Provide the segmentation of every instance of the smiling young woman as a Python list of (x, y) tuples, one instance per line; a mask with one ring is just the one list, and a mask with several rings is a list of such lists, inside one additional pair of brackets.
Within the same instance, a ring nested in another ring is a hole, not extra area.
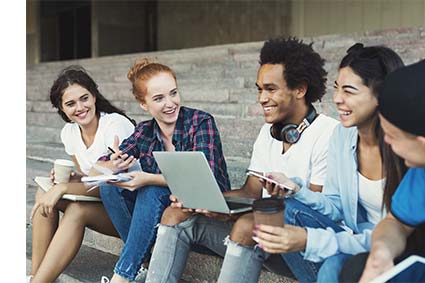
[[(334, 87), (333, 99), (339, 113), (341, 124), (336, 127), (330, 140), (327, 158), (327, 175), (322, 194), (307, 189), (304, 183), (295, 184), (295, 179), (291, 180), (279, 173), (272, 173), (273, 179), (280, 183), (285, 183), (295, 188), (291, 198), (285, 199), (285, 227), (273, 227), (260, 225), (255, 232), (261, 246), (267, 252), (281, 255), (300, 282), (338, 282), (338, 274), (344, 262), (350, 255), (369, 249), (371, 231), (376, 223), (384, 216), (390, 205), (391, 197), (406, 170), (402, 160), (394, 154), (389, 146), (384, 144), (382, 131), (378, 117), (378, 100), (380, 87), (387, 74), (404, 65), (401, 59), (392, 49), (381, 46), (364, 47), (360, 44), (355, 44), (347, 52), (340, 64)], [(345, 227), (338, 226), (343, 221)], [(292, 253), (300, 250), (304, 253)], [(327, 221), (332, 223), (324, 225)]]
[[(101, 156), (107, 152), (108, 146), (112, 146), (116, 135), (120, 140), (127, 137), (133, 132), (135, 122), (125, 115), (123, 111), (115, 107), (99, 92), (97, 84), (93, 80), (81, 66), (70, 66), (62, 71), (52, 85), (50, 92), (50, 99), (53, 106), (66, 123), (61, 132), (61, 139), (66, 151), (72, 158), (78, 170), (72, 178), (72, 182), (65, 184), (56, 184), (47, 193), (39, 189), (36, 194), (36, 200), (32, 212), (32, 263), (31, 276), (27, 279), (33, 282), (53, 282), (72, 260), (80, 248), (86, 226), (98, 232), (119, 237), (101, 202), (73, 202), (61, 199), (62, 195), (66, 193), (79, 194), (87, 194), (86, 188), (80, 181), (81, 176), (88, 174), (93, 164)], [(63, 216), (59, 224), (59, 211), (63, 211)], [(90, 195), (99, 195), (98, 190), (94, 190)], [(54, 181), (54, 170), (51, 174), (51, 180)]]
[[(157, 226), (165, 209), (170, 203), (169, 197), (170, 193), (166, 181), (160, 172), (157, 164), (152, 154), (153, 151), (203, 151), (222, 191), (228, 191), (230, 187), (226, 164), (222, 151), (221, 141), (213, 116), (203, 111), (182, 106), (175, 73), (168, 66), (143, 59), (138, 61), (133, 65), (128, 73), (128, 78), (132, 84), (132, 91), (141, 108), (152, 116), (152, 119), (140, 123), (130, 137), (114, 148), (116, 154), (102, 157), (99, 163), (116, 170), (125, 170), (133, 166), (134, 162), (139, 162), (143, 170), (126, 173), (133, 179), (130, 181), (101, 186), (101, 198), (110, 217), (125, 244), (118, 261), (115, 266), (111, 282), (127, 282), (134, 280), (140, 281), (146, 273), (146, 268), (141, 265), (148, 261), (151, 249), (156, 238)], [(130, 157), (126, 160), (121, 160), (118, 156)], [(105, 283), (110, 280), (103, 277)]]

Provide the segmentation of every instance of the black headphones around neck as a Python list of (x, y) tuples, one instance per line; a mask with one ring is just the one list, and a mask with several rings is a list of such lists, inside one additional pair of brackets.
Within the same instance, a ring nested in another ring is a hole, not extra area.
[(274, 123), (270, 129), (270, 133), (273, 138), (286, 143), (293, 144), (297, 142), (300, 138), (302, 133), (306, 128), (312, 124), (314, 120), (317, 116), (317, 113), (313, 105), (310, 105), (307, 115), (299, 125), (293, 124), (287, 124), (285, 125), (281, 123)]

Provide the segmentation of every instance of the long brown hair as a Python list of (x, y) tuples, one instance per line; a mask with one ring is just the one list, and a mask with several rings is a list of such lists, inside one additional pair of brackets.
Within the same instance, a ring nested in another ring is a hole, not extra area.
[[(365, 47), (360, 43), (356, 43), (347, 50), (347, 54), (342, 60), (340, 64), (339, 69), (346, 67), (350, 67), (362, 80), (363, 84), (370, 88), (375, 96), (379, 96), (380, 88), (386, 75), (395, 70), (405, 65), (399, 55), (390, 48), (382, 46), (375, 46)], [(382, 160), (383, 176), (385, 176), (385, 181), (383, 199), (383, 207), (388, 211), (390, 210), (391, 198), (400, 182), (407, 170), (404, 160), (395, 154), (389, 145), (384, 142), (384, 133), (381, 127), (377, 113), (374, 119), (374, 131), (378, 141), (380, 153)]]
[(72, 122), (63, 111), (62, 108), (62, 99), (64, 92), (70, 85), (76, 84), (86, 89), (93, 95), (96, 97), (95, 108), (96, 106), (96, 113), (99, 118), (100, 112), (111, 113), (117, 113), (129, 119), (134, 126), (136, 122), (125, 114), (124, 111), (116, 107), (109, 102), (98, 90), (98, 86), (83, 67), (78, 65), (71, 65), (62, 70), (59, 74), (57, 78), (54, 82), (50, 90), (50, 100), (53, 107), (57, 109), (58, 114), (60, 115), (65, 122)]

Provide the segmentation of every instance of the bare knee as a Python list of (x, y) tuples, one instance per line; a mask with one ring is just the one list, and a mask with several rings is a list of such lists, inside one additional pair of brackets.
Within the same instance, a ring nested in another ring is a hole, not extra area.
[[(39, 219), (43, 219), (43, 221), (52, 222), (57, 222), (57, 219), (55, 218), (59, 217), (58, 210), (56, 206), (56, 204), (52, 209), (52, 211), (50, 217), (46, 217), (48, 216), (42, 214), (42, 208), (41, 210), (39, 205), (38, 207), (34, 213), (33, 218), (33, 223), (38, 221), (36, 220)], [(35, 197), (35, 201), (37, 204), (40, 200), (45, 194), (45, 193), (42, 189), (38, 189), (36, 192)], [(36, 206), (33, 206), (33, 210), (34, 208)]]
[(161, 224), (172, 226), (176, 225), (182, 222), (188, 218), (190, 217), (191, 213), (182, 211), (180, 208), (167, 207), (164, 211), (164, 212), (161, 219)]
[(252, 236), (253, 236), (252, 232), (254, 228), (254, 220), (252, 212), (247, 214), (245, 214), (238, 218), (233, 227), (230, 235), (230, 239), (233, 241), (246, 246), (254, 246), (255, 242), (252, 240)]
[(89, 207), (84, 204), (85, 203), (77, 202), (72, 202), (67, 205), (65, 212), (64, 210), (64, 218), (62, 218), (67, 220), (65, 221), (70, 221), (78, 223), (85, 224), (86, 223), (86, 219), (90, 214)]

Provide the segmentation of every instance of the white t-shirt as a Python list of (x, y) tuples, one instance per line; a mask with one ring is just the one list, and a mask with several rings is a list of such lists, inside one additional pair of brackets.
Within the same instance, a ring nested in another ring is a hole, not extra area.
[(385, 211), (382, 211), (383, 196), (384, 186), (384, 179), (378, 180), (371, 180), (365, 177), (358, 171), (359, 183), (359, 200), (360, 204), (364, 207), (367, 213), (367, 217), (369, 222), (376, 224), (383, 218)]
[(65, 151), (70, 155), (75, 155), (81, 169), (84, 174), (88, 174), (92, 166), (98, 159), (100, 157), (107, 153), (107, 146), (113, 147), (114, 137), (116, 134), (119, 138), (120, 143), (134, 132), (134, 125), (125, 117), (117, 113), (103, 113), (102, 111), (99, 121), (98, 127), (93, 144), (87, 148), (82, 139), (81, 132), (78, 124), (74, 123), (66, 123), (61, 132), (61, 140), (65, 147)]
[[(320, 114), (309, 127), (304, 130), (298, 142), (294, 144), (282, 155), (283, 143), (271, 137), (270, 132), (271, 124), (265, 124), (261, 129), (257, 139), (254, 144), (251, 160), (248, 170), (263, 172), (282, 172), (288, 177), (300, 177), (309, 187), (310, 183), (317, 185), (323, 185), (326, 178), (326, 158), (329, 140), (338, 121), (323, 114)], [(270, 196), (264, 188), (263, 193), (263, 197)]]

